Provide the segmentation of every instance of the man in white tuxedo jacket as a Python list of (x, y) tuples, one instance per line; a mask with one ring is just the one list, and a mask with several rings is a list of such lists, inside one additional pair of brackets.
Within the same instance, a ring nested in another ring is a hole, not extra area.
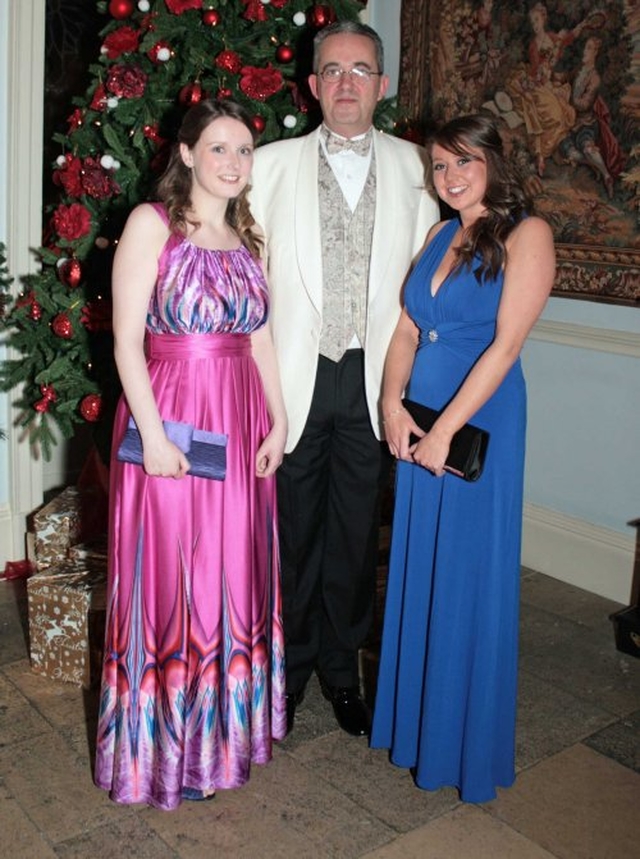
[(311, 674), (316, 671), (341, 728), (354, 735), (368, 735), (371, 713), (359, 693), (358, 651), (371, 625), (374, 598), (380, 490), (389, 472), (389, 455), (383, 443), (379, 401), (385, 353), (401, 309), (400, 292), (408, 271), (439, 211), (424, 186), (424, 151), (418, 146), (372, 129), (373, 110), (388, 88), (381, 41), (373, 29), (356, 22), (338, 22), (318, 32), (314, 41), (313, 73), (308, 82), (323, 111), (323, 125), (308, 135), (259, 147), (255, 154), (250, 201), (254, 217), (264, 232), (266, 266), (271, 295), (270, 318), (288, 415), (289, 433), (285, 458), (277, 476), (287, 674), (287, 713), (289, 730)]

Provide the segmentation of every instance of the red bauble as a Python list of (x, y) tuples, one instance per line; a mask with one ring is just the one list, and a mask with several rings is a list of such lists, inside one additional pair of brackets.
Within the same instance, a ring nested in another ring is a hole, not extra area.
[(294, 50), (288, 45), (280, 45), (276, 51), (276, 58), (279, 63), (288, 63), (292, 61), (294, 56)]
[(220, 88), (217, 92), (217, 99), (225, 99), (232, 98), (233, 94), (231, 89), (227, 88)]
[(79, 408), (81, 414), (84, 419), (89, 422), (95, 422), (100, 419), (102, 411), (102, 397), (98, 394), (88, 394), (81, 400)]
[(71, 288), (76, 288), (80, 283), (82, 279), (82, 268), (79, 260), (74, 258), (60, 260), (57, 264), (57, 274), (62, 283)]
[(336, 14), (332, 7), (320, 4), (312, 7), (310, 11), (310, 21), (313, 26), (319, 29), (324, 27), (336, 21)]
[(134, 11), (134, 4), (133, 0), (110, 0), (108, 10), (112, 17), (118, 20), (122, 20), (131, 16)]
[(262, 133), (264, 130), (266, 124), (264, 118), (258, 115), (254, 115), (252, 118), (252, 122), (254, 126), (258, 133)]
[(207, 26), (217, 26), (220, 22), (221, 18), (220, 13), (215, 9), (211, 8), (203, 10), (202, 17), (203, 23)]
[(244, 64), (240, 56), (235, 52), (226, 48), (216, 56), (214, 60), (216, 66), (232, 74), (239, 74)]
[(180, 103), (186, 106), (194, 105), (201, 101), (204, 95), (200, 81), (196, 81), (183, 86), (179, 93), (179, 99)]
[(54, 333), (57, 336), (63, 339), (71, 339), (73, 336), (73, 328), (70, 320), (66, 313), (62, 312), (57, 314), (52, 321), (51, 326)]

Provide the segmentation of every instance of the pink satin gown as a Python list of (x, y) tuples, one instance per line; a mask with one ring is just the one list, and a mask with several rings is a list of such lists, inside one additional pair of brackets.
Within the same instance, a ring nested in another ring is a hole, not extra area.
[[(142, 467), (111, 460), (108, 614), (94, 780), (118, 803), (146, 803), (165, 810), (179, 806), (184, 788), (206, 791), (238, 787), (248, 781), (251, 763), (265, 763), (271, 759), (272, 741), (285, 737), (284, 653), (279, 576), (275, 480), (255, 477), (255, 454), (270, 428), (262, 382), (252, 355), (250, 334), (267, 322), (268, 293), (260, 265), (245, 248), (218, 252), (201, 248), (173, 234), (161, 254), (158, 279), (147, 316), (147, 361), (152, 384), (162, 419), (191, 423), (197, 428), (228, 435), (225, 481), (188, 476), (180, 480), (147, 476)], [(131, 412), (122, 397), (114, 423), (113, 452), (117, 450)], [(166, 223), (164, 207), (155, 208)]]

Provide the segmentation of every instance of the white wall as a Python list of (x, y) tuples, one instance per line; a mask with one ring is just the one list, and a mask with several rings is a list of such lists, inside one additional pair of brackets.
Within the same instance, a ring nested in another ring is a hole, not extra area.
[(401, 0), (369, 0), (367, 7), (367, 23), (380, 34), (383, 39), (385, 51), (385, 71), (390, 76), (389, 97), (397, 94), (398, 82), (400, 38), (400, 26)]
[(640, 516), (640, 309), (553, 297), (524, 349), (523, 360), (529, 390), (529, 417), (523, 552), (525, 565), (624, 603), (630, 602), (633, 573), (636, 529), (627, 524)]
[[(37, 270), (37, 261), (30, 249), (41, 245), (43, 85), (45, 0), (0, 0), (0, 90), (3, 94), (0, 104), (2, 167), (0, 193), (0, 216), (8, 252), (9, 270), (16, 280), (14, 290), (19, 290), (18, 277)], [(2, 468), (0, 491), (0, 569), (7, 560), (18, 560), (25, 557), (26, 517), (41, 503), (43, 492), (43, 464), (35, 458), (28, 441), (14, 424), (17, 415), (10, 405), (15, 393), (0, 396), (5, 410), (7, 441), (0, 444)]]
[[(0, 440), (0, 510), (7, 507), (8, 503), (9, 491), (8, 442)], [(7, 56), (8, 0), (0, 0), (0, 59)], [(7, 99), (7, 75), (0, 72), (0, 129), (6, 129), (8, 120)], [(7, 143), (5, 134), (0, 132), (0, 176), (7, 176)], [(9, 420), (7, 408), (8, 397), (0, 393), (0, 429), (6, 432)], [(0, 242), (6, 244), (7, 234), (7, 228), (6, 207), (0, 199)], [(0, 345), (0, 362), (6, 359), (6, 351), (4, 346)]]

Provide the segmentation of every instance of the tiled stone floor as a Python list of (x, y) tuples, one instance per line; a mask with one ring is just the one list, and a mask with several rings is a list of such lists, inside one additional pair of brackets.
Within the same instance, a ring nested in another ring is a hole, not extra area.
[[(337, 729), (330, 710), (314, 683), (298, 712), (295, 732), (276, 749), (272, 764), (254, 769), (250, 783), (238, 791), (221, 792), (211, 803), (184, 803), (177, 812), (165, 813), (141, 806), (118, 807), (92, 785), (91, 772), (97, 700), (95, 693), (40, 678), (31, 672), (27, 656), (24, 582), (0, 582), (0, 856), (15, 859), (214, 859), (218, 857), (273, 859), (355, 859), (551, 859), (621, 859), (640, 856), (640, 660), (616, 651), (610, 614), (621, 606), (526, 569), (522, 578), (521, 662), (518, 735), (518, 780), (493, 802), (478, 806), (461, 804), (454, 789), (428, 793), (416, 789), (407, 773), (390, 765), (384, 752), (370, 750), (365, 740), (350, 738)], [(375, 646), (364, 658), (365, 675), (375, 675)]]

